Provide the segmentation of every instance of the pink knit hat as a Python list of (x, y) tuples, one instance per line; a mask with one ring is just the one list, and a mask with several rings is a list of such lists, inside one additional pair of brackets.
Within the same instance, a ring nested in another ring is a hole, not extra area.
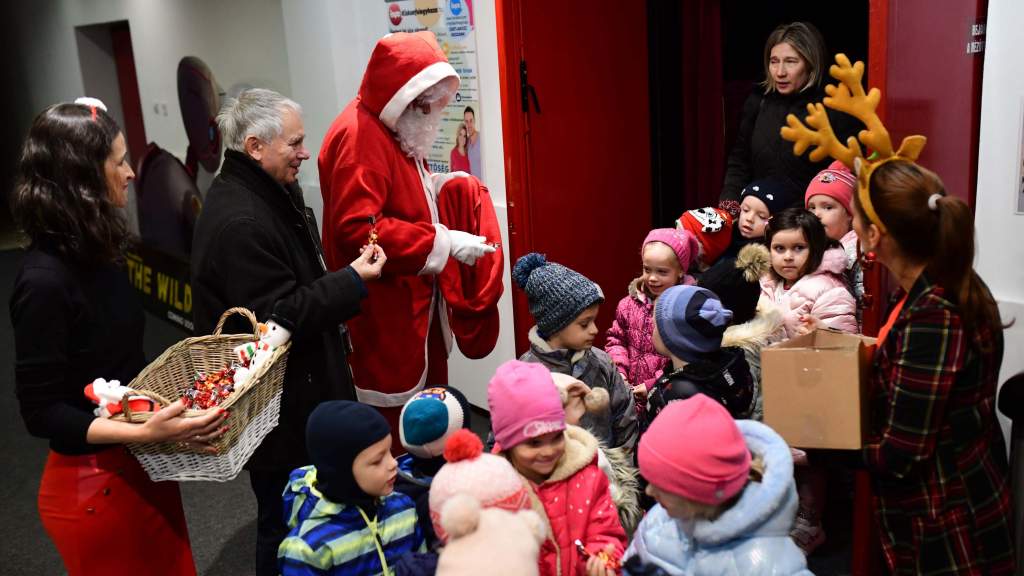
[(429, 494), (429, 504), (430, 516), (436, 533), (443, 543), (447, 538), (440, 521), (441, 511), (447, 501), (459, 494), (472, 496), (484, 508), (499, 508), (511, 511), (531, 508), (526, 486), (522, 479), (506, 458), (483, 452), (483, 444), (477, 436), (467, 429), (459, 429), (448, 438), (444, 450), (446, 462), (432, 479)]
[[(745, 441), (733, 419), (724, 407), (702, 394), (698, 394), (688, 399), (672, 402), (660, 412), (639, 442), (638, 457), (640, 472), (649, 482), (666, 491), (693, 501), (711, 505), (720, 504), (740, 492), (747, 482), (751, 457)], [(700, 439), (698, 441), (680, 442), (680, 438)]]
[(825, 195), (835, 199), (845, 208), (848, 214), (853, 215), (851, 207), (852, 197), (857, 185), (856, 176), (841, 162), (837, 160), (816, 175), (808, 185), (805, 195), (805, 207), (811, 197), (817, 195)]
[(698, 240), (694, 234), (684, 229), (660, 228), (651, 230), (646, 237), (642, 245), (642, 251), (651, 242), (661, 242), (669, 246), (675, 254), (680, 266), (684, 272), (688, 271), (693, 261), (698, 257), (699, 247)]
[(541, 364), (511, 360), (499, 366), (488, 387), (488, 402), (495, 439), (501, 450), (507, 450), (531, 438), (566, 429), (565, 414), (559, 393), (549, 370)]

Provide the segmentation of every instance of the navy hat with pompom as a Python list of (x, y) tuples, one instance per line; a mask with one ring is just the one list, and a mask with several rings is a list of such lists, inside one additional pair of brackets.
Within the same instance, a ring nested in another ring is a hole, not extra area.
[(546, 339), (566, 327), (588, 307), (604, 302), (603, 292), (598, 285), (581, 274), (559, 264), (547, 262), (543, 254), (531, 253), (518, 259), (512, 272), (514, 280), (527, 294), (530, 313), (534, 317), (540, 337)]

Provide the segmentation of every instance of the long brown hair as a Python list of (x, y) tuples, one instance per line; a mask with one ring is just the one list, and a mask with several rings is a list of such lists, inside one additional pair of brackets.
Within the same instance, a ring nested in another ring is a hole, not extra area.
[(111, 151), (113, 142), (121, 131), (114, 120), (101, 109), (84, 105), (64, 103), (51, 106), (37, 116), (24, 143), (18, 166), (17, 181), (11, 197), (12, 214), (16, 222), (35, 244), (44, 244), (72, 263), (82, 265), (120, 261), (122, 246), (128, 235), (126, 223), (110, 199), (104, 164)]
[[(873, 170), (870, 182), (871, 201), (879, 217), (905, 257), (915, 263), (927, 265), (925, 271), (931, 281), (943, 287), (948, 298), (959, 306), (963, 325), (968, 332), (983, 326), (995, 331), (1003, 327), (997, 305), (989, 290), (974, 270), (975, 240), (974, 217), (968, 205), (961, 199), (948, 195), (940, 178), (933, 172), (910, 162), (890, 161)], [(937, 194), (935, 209), (929, 208), (929, 198)], [(858, 195), (854, 194), (856, 208), (863, 214)]]

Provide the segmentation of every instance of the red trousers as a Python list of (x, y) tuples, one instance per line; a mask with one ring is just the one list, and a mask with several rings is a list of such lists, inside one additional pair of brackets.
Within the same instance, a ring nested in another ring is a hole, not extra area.
[(50, 452), (40, 484), (38, 504), (43, 526), (56, 545), (69, 576), (92, 575), (112, 576), (148, 574), (157, 575), (192, 576), (196, 574), (178, 485), (174, 482), (152, 482), (133, 456), (122, 446), (114, 446), (95, 454), (71, 456)]

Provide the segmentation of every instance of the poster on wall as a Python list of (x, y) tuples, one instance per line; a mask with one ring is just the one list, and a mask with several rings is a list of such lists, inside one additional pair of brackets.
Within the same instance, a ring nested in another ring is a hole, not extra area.
[(434, 33), (440, 46), (461, 78), (459, 90), (444, 111), (438, 136), (427, 159), (431, 171), (437, 173), (456, 171), (468, 172), (486, 183), (482, 165), (480, 127), (478, 112), (480, 100), (474, 17), (472, 0), (385, 0), (389, 32), (412, 32), (428, 30)]

